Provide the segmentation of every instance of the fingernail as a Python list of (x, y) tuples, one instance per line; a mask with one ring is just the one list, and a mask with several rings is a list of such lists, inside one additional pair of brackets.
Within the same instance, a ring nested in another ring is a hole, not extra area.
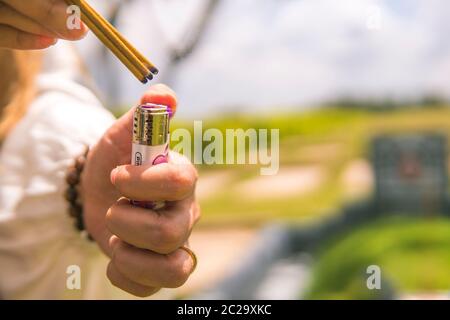
[(109, 242), (109, 244), (108, 242), (110, 248), (114, 251), (115, 248), (119, 242), (119, 238), (115, 237), (117, 236), (114, 236), (114, 235), (110, 237)]
[(120, 171), (120, 167), (119, 166), (117, 167), (113, 170), (112, 171), (110, 177), (111, 182), (114, 186), (116, 178), (116, 177), (119, 171)]
[(38, 41), (40, 45), (46, 47), (55, 45), (58, 41), (58, 39), (57, 38), (53, 38), (44, 36), (40, 36)]

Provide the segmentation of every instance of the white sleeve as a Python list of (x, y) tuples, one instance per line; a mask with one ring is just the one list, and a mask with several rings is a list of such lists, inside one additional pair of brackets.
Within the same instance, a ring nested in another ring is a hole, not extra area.
[(46, 91), (34, 101), (26, 115), (14, 129), (3, 144), (0, 154), (0, 296), (13, 299), (44, 298), (62, 299), (67, 298), (86, 298), (86, 292), (82, 290), (69, 291), (66, 286), (67, 270), (68, 265), (79, 265), (83, 272), (83, 285), (87, 285), (93, 267), (92, 259), (98, 259), (99, 251), (94, 244), (90, 244), (81, 238), (73, 225), (73, 221), (67, 214), (67, 204), (63, 197), (65, 187), (65, 172), (75, 157), (81, 153), (85, 145), (94, 145), (114, 122), (114, 117), (100, 105), (92, 95), (86, 100), (64, 91)]

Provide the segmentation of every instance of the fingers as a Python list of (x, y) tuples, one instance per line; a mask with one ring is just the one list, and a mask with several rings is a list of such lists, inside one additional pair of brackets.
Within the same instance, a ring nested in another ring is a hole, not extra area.
[(56, 43), (56, 39), (43, 36), (38, 36), (15, 29), (9, 26), (4, 25), (0, 25), (0, 47), (12, 49), (25, 50), (35, 50), (48, 48)]
[(129, 165), (121, 166), (112, 171), (111, 176), (111, 182), (122, 195), (130, 199), (141, 201), (176, 201), (185, 199), (193, 194), (198, 176), (197, 172), (193, 165), (186, 158), (175, 153), (170, 153), (169, 163), (160, 164), (156, 166), (142, 165), (144, 166), (135, 166)]
[(111, 262), (120, 274), (133, 282), (143, 286), (159, 288), (159, 287), (172, 288), (180, 287), (186, 282), (193, 270), (194, 263), (190, 255), (185, 251), (180, 249), (168, 255), (162, 255), (146, 250), (139, 249), (127, 244), (116, 238), (114, 241), (111, 241), (113, 256)]
[(176, 95), (174, 91), (165, 85), (161, 84), (157, 84), (149, 88), (149, 89), (144, 95), (141, 100), (141, 104), (151, 103), (163, 105), (169, 107), (173, 116), (176, 112), (178, 103)]
[[(139, 201), (167, 201), (165, 209), (155, 211), (134, 206), (126, 199), (120, 200), (108, 210), (105, 221), (107, 230), (115, 236), (110, 237), (109, 250), (111, 262), (108, 268), (108, 276), (113, 284), (128, 292), (140, 296), (145, 296), (162, 287), (175, 288), (185, 283), (194, 268), (194, 260), (190, 254), (181, 248), (187, 241), (193, 227), (201, 214), (193, 195), (197, 178), (197, 171), (187, 158), (175, 153), (170, 153), (169, 162), (155, 166), (140, 166), (122, 165), (111, 172), (111, 182), (122, 196)], [(130, 144), (133, 125), (133, 110), (129, 111), (108, 132), (106, 138), (123, 155), (118, 163), (130, 164)], [(177, 106), (177, 100), (174, 92), (162, 84), (151, 87), (142, 99), (140, 103), (154, 103), (168, 106), (174, 113)]]
[(199, 214), (197, 204), (190, 199), (173, 204), (170, 209), (162, 210), (158, 212), (134, 206), (126, 199), (122, 199), (110, 208), (106, 216), (106, 225), (110, 232), (118, 237), (125, 242), (141, 249), (147, 249), (162, 254), (168, 254), (175, 251), (183, 245), (187, 240)]
[(40, 35), (45, 36), (51, 38), (56, 38), (57, 36), (56, 34), (48, 30), (44, 27), (28, 17), (20, 13), (7, 5), (0, 2), (0, 25), (8, 25), (13, 28), (21, 31), (35, 35)]
[(147, 297), (152, 295), (159, 291), (159, 288), (155, 288), (142, 285), (132, 281), (127, 278), (120, 273), (112, 262), (109, 262), (107, 269), (107, 276), (113, 285), (129, 293), (139, 297)]
[(33, 20), (47, 29), (53, 32), (61, 38), (68, 40), (78, 40), (84, 37), (87, 31), (87, 29), (85, 25), (81, 23), (81, 29), (69, 29), (67, 26), (67, 20), (69, 16), (67, 12), (68, 5), (62, 0), (35, 0), (31, 1), (15, 0), (4, 0), (2, 1), (17, 11)]

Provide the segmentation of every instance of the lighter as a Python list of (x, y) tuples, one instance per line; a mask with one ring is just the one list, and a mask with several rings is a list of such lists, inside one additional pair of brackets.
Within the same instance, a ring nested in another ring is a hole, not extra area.
[[(170, 112), (169, 108), (163, 105), (151, 104), (145, 104), (137, 107), (134, 114), (133, 136), (132, 147), (132, 164), (136, 166), (145, 165), (156, 165), (168, 162), (169, 142), (169, 134)], [(132, 201), (133, 204), (138, 206), (157, 210), (164, 207), (164, 202), (154, 202)]]

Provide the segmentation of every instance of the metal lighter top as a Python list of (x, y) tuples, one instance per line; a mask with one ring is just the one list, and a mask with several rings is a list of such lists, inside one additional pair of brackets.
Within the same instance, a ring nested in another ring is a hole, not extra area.
[(167, 106), (153, 104), (144, 104), (136, 108), (134, 115), (133, 143), (141, 145), (154, 146), (163, 145), (168, 142), (170, 113)]

